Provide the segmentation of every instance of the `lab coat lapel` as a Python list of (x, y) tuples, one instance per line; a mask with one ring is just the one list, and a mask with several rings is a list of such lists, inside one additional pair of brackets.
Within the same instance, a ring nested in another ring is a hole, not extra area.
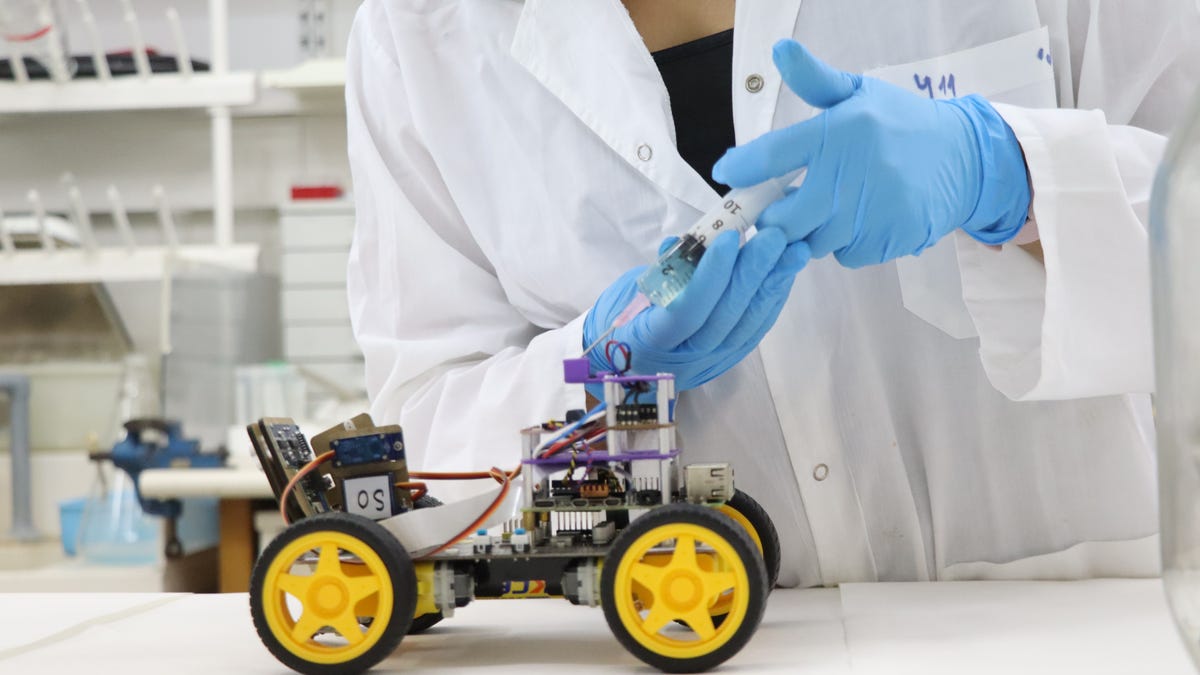
[(617, 0), (591, 0), (571, 3), (560, 0), (526, 0), (511, 45), (511, 55), (587, 126), (629, 164), (666, 192), (702, 211), (710, 207), (717, 195), (678, 154), (668, 96), (658, 71), (626, 11)]
[[(740, 145), (773, 129), (775, 112), (782, 89), (782, 80), (772, 61), (772, 47), (778, 40), (793, 37), (802, 0), (774, 0), (770, 2), (737, 2), (735, 12), (735, 38), (733, 68), (733, 105), (736, 141)], [(747, 91), (745, 81), (753, 73), (763, 78), (763, 88), (755, 93)]]

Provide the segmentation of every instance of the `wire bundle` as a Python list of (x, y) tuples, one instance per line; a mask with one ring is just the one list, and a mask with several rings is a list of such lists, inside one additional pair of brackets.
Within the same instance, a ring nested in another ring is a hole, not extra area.
[[(631, 348), (627, 343), (615, 340), (610, 340), (605, 345), (605, 359), (613, 374), (624, 375), (631, 369)], [(618, 354), (623, 358), (624, 364), (623, 366), (618, 365), (614, 357), (614, 352)]]

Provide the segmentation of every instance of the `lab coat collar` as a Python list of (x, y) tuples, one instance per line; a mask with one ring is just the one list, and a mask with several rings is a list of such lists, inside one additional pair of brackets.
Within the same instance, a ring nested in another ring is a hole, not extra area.
[[(769, 2), (737, 2), (735, 8), (735, 39), (733, 65), (733, 109), (737, 144), (743, 144), (773, 129), (775, 112), (782, 89), (782, 79), (774, 65), (772, 58), (773, 45), (779, 40), (794, 37), (802, 0), (773, 0)], [(745, 78), (755, 73), (764, 79), (763, 89), (756, 93), (748, 93), (745, 88)]]
[(668, 95), (657, 68), (620, 0), (595, 0), (587, 2), (565, 2), (561, 0), (526, 0), (517, 24), (510, 54), (588, 127), (628, 163), (669, 194), (705, 212), (717, 198), (715, 191), (679, 156)]

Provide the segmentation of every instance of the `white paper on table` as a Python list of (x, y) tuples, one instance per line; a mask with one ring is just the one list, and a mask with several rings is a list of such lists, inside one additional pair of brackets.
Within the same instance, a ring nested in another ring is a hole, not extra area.
[(141, 593), (134, 594), (94, 593), (62, 593), (41, 596), (38, 603), (25, 607), (21, 613), (11, 615), (0, 632), (0, 660), (69, 639), (93, 627), (122, 620), (176, 601), (187, 594)]
[(973, 673), (1086, 673), (1090, 675), (1126, 675), (1137, 672), (1159, 675), (1195, 675), (1170, 618), (1159, 579), (1103, 580), (1070, 582), (958, 582), (887, 584), (846, 584), (840, 587), (847, 643), (854, 672), (929, 675)]
[[(416, 509), (378, 522), (396, 537), (409, 553), (416, 554), (445, 543), (449, 538), (462, 531), (474, 521), (490, 506), (503, 486), (498, 483), (481, 493), (436, 507)], [(509, 493), (482, 527), (491, 527), (511, 518), (517, 509), (522, 489), (522, 476), (510, 481)]]

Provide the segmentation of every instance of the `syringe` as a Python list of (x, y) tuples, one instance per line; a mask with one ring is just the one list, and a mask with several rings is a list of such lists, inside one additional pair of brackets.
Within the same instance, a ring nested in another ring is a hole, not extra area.
[(670, 304), (689, 283), (709, 243), (724, 231), (734, 230), (743, 235), (756, 221), (760, 213), (770, 204), (784, 197), (785, 183), (778, 178), (750, 187), (732, 190), (723, 197), (719, 205), (707, 212), (680, 239), (640, 276), (637, 282), (640, 290), (652, 303), (664, 307)]
[(680, 294), (690, 281), (709, 243), (724, 231), (733, 230), (744, 236), (745, 232), (754, 225), (761, 212), (770, 204), (786, 196), (784, 190), (795, 174), (789, 175), (744, 188), (733, 189), (722, 198), (718, 205), (706, 212), (684, 235), (638, 278), (637, 284), (640, 291), (613, 321), (611, 326), (585, 350), (586, 354), (617, 328), (627, 323), (653, 303), (663, 307), (668, 305)]

